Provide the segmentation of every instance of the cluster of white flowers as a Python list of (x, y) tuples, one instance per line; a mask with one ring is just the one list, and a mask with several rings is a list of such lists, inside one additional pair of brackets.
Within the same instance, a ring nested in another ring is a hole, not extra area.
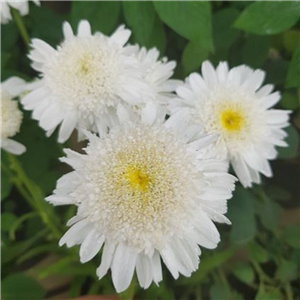
[(77, 205), (77, 214), (66, 224), (71, 227), (60, 240), (60, 245), (80, 245), (80, 261), (87, 262), (103, 249), (101, 263), (96, 273), (100, 279), (111, 269), (114, 286), (119, 293), (128, 287), (135, 271), (141, 286), (146, 289), (153, 282), (157, 283), (162, 280), (161, 258), (175, 279), (181, 274), (188, 276), (199, 267), (200, 246), (211, 249), (217, 247), (220, 237), (214, 222), (231, 224), (225, 216), (227, 209), (227, 200), (231, 198), (237, 178), (227, 172), (231, 163), (238, 178), (245, 187), (260, 182), (260, 173), (269, 176), (273, 175), (268, 161), (277, 157), (275, 146), (287, 146), (283, 140), (286, 135), (282, 128), (288, 125), (289, 111), (270, 109), (280, 100), (280, 94), (272, 91), (273, 85), (262, 86), (265, 74), (261, 69), (255, 71), (244, 65), (229, 70), (227, 63), (221, 62), (215, 70), (209, 62), (202, 63), (202, 75), (193, 72), (184, 82), (172, 79), (176, 63), (165, 58), (160, 59), (157, 49), (147, 49), (127, 44), (131, 32), (122, 25), (109, 37), (99, 32), (92, 34), (89, 21), (80, 21), (76, 36), (68, 22), (63, 25), (64, 41), (55, 49), (40, 39), (33, 39), (29, 56), (33, 68), (41, 74), (34, 84), (28, 85), (29, 92), (21, 101), (25, 109), (32, 111), (32, 118), (37, 120), (48, 136), (59, 126), (58, 142), (65, 142), (76, 128), (80, 139), (88, 139), (88, 144), (83, 155), (68, 149), (62, 160), (75, 170), (58, 179), (56, 190), (46, 200), (55, 205)]

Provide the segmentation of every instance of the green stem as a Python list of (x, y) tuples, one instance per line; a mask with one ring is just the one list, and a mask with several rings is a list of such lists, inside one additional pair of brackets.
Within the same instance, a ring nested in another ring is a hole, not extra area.
[(231, 289), (226, 277), (224, 272), (222, 268), (223, 267), (219, 267), (218, 269), (217, 267), (217, 270), (221, 280), (226, 288), (230, 291)]
[(261, 282), (264, 281), (271, 284), (273, 283), (273, 280), (266, 274), (265, 273), (260, 266), (256, 261), (253, 260), (251, 261), (255, 269), (258, 274), (259, 278)]
[(287, 298), (285, 299), (289, 300), (293, 300), (294, 299), (293, 294), (293, 293), (290, 283), (287, 283), (284, 288), (285, 290), (285, 291)]
[(17, 158), (13, 155), (9, 154), (8, 157), (10, 164), (10, 168), (16, 174), (10, 174), (13, 182), (21, 194), (28, 202), (39, 214), (42, 220), (49, 228), (52, 232), (55, 237), (60, 239), (61, 233), (58, 227), (59, 222), (58, 221), (52, 210), (48, 207), (46, 202), (43, 202), (43, 194), (39, 187), (32, 181), (28, 177), (22, 168)]
[(30, 38), (28, 34), (27, 30), (25, 26), (22, 18), (18, 10), (11, 8), (11, 12), (14, 20), (22, 37), (24, 42), (27, 47), (29, 47), (30, 42)]

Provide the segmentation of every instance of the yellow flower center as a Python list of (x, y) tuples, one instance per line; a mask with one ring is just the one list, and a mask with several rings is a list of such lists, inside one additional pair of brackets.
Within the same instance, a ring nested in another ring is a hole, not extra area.
[(125, 178), (129, 183), (132, 188), (144, 193), (147, 191), (150, 181), (149, 175), (145, 172), (139, 168), (129, 166), (126, 171), (125, 174)]
[(244, 123), (244, 117), (240, 110), (236, 109), (228, 108), (221, 112), (220, 121), (222, 128), (224, 128), (226, 130), (231, 132), (235, 131), (240, 131)]

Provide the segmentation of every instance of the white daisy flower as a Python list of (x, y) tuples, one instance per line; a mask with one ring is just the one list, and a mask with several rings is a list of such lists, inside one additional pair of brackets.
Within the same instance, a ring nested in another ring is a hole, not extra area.
[(145, 83), (141, 78), (142, 71), (136, 58), (127, 54), (124, 45), (129, 39), (131, 32), (122, 25), (109, 37), (98, 32), (92, 36), (90, 24), (86, 20), (79, 23), (77, 37), (73, 32), (69, 23), (65, 22), (63, 28), (65, 40), (56, 50), (40, 39), (32, 39), (32, 48), (29, 57), (33, 62), (31, 67), (40, 72), (42, 78), (39, 83), (39, 87), (34, 89), (22, 101), (25, 109), (33, 110), (33, 118), (38, 120), (41, 127), (46, 130), (48, 137), (56, 128), (61, 122), (58, 141), (63, 142), (67, 140), (75, 128), (92, 130), (104, 135), (116, 115), (115, 111), (119, 101), (126, 101), (131, 104), (139, 104), (144, 93), (148, 91)]
[(143, 71), (143, 77), (149, 87), (150, 92), (146, 96), (148, 101), (155, 102), (160, 105), (166, 105), (174, 97), (174, 93), (176, 89), (182, 82), (179, 80), (169, 79), (173, 76), (176, 65), (176, 61), (168, 61), (167, 57), (159, 58), (160, 54), (158, 50), (155, 48), (148, 50), (144, 47), (140, 47), (137, 45), (132, 46), (127, 46), (128, 50), (135, 55), (140, 63)]
[(276, 159), (277, 153), (275, 146), (287, 146), (283, 139), (287, 136), (283, 128), (289, 125), (289, 111), (271, 109), (280, 99), (279, 92), (272, 92), (273, 85), (262, 86), (265, 76), (265, 72), (261, 70), (254, 70), (244, 65), (229, 69), (226, 62), (221, 62), (216, 69), (207, 61), (202, 64), (202, 76), (196, 73), (191, 74), (183, 85), (177, 89), (178, 99), (170, 104), (173, 118), (183, 125), (191, 123), (198, 128), (199, 132), (220, 134), (218, 140), (202, 152), (205, 157), (213, 157), (225, 160), (232, 165), (234, 170), (242, 184), (247, 187), (260, 182), (260, 172), (268, 177), (272, 176), (272, 171), (268, 160)]
[(67, 155), (62, 161), (72, 166), (74, 171), (63, 176), (58, 182), (53, 195), (49, 196), (46, 200), (55, 205), (75, 204), (78, 208), (77, 213), (67, 224), (70, 228), (58, 243), (70, 247), (80, 243), (80, 258), (82, 263), (92, 259), (103, 246), (102, 261), (96, 272), (100, 280), (111, 269), (113, 282), (117, 292), (121, 292), (129, 286), (135, 270), (141, 287), (148, 288), (153, 280), (157, 285), (162, 279), (161, 258), (175, 279), (181, 274), (188, 276), (198, 268), (200, 250), (199, 245), (211, 249), (215, 248), (221, 239), (213, 221), (231, 224), (224, 215), (227, 210), (227, 199), (232, 196), (235, 178), (226, 172), (227, 166), (222, 162), (214, 160), (201, 160), (197, 152), (215, 139), (215, 135), (202, 137), (191, 143), (187, 142), (195, 135), (194, 129), (184, 132), (178, 130), (173, 122), (164, 121), (164, 116), (158, 116), (155, 106), (150, 103), (142, 110), (141, 121), (132, 123), (130, 114), (120, 105), (117, 113), (123, 126), (114, 127), (109, 134), (101, 139), (89, 133), (89, 144), (85, 150), (87, 154), (80, 154), (69, 149), (65, 151)]
[[(12, 18), (10, 7), (15, 9), (18, 10), (22, 17), (28, 14), (29, 12), (29, 5), (28, 0), (15, 0), (13, 1), (1, 0), (0, 7), (0, 13), (1, 23), (4, 24), (8, 23)], [(35, 0), (32, 0), (36, 5), (40, 5), (40, 1)]]
[(19, 131), (22, 121), (23, 115), (21, 111), (18, 107), (18, 102), (13, 100), (13, 98), (19, 96), (24, 90), (26, 85), (25, 81), (19, 78), (15, 77), (11, 77), (1, 84), (1, 147), (8, 152), (18, 155), (24, 153), (26, 150), (25, 146), (16, 141), (12, 140), (11, 137), (15, 136)]

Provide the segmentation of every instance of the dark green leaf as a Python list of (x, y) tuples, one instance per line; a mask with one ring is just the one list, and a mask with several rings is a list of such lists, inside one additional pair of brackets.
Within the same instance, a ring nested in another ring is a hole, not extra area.
[(289, 147), (282, 147), (278, 148), (279, 158), (288, 159), (293, 158), (298, 156), (299, 144), (299, 135), (296, 129), (291, 125), (285, 129), (288, 135), (285, 140), (287, 142), (288, 146)]
[(8, 176), (4, 173), (2, 173), (1, 180), (1, 200), (5, 199), (9, 194), (11, 190), (12, 186), (12, 184)]
[(237, 187), (237, 188), (232, 199), (229, 201), (228, 216), (232, 223), (230, 234), (231, 241), (235, 244), (243, 244), (248, 242), (253, 239), (256, 233), (256, 225), (254, 211), (254, 196), (247, 190), (241, 187)]
[(32, 28), (31, 37), (38, 38), (42, 39), (54, 46), (55, 46), (61, 42), (63, 37), (62, 30), (62, 25), (65, 20), (64, 17), (55, 13), (44, 6), (38, 7), (40, 6), (33, 5), (30, 9), (30, 17), (32, 21)]
[(18, 32), (16, 26), (14, 22), (8, 22), (10, 23), (3, 25), (2, 23), (1, 26), (1, 49), (2, 51), (9, 50), (17, 43), (18, 37)]
[(241, 281), (247, 283), (252, 283), (254, 280), (255, 274), (251, 266), (247, 263), (238, 263), (233, 266), (232, 271), (235, 276), (236, 277)]
[(165, 52), (166, 44), (166, 35), (163, 23), (160, 21), (158, 16), (156, 15), (154, 24), (154, 28), (148, 42), (149, 48), (155, 47), (160, 51), (161, 55)]
[(38, 300), (43, 299), (46, 292), (44, 289), (36, 280), (21, 273), (16, 273), (3, 279), (2, 286), (1, 285), (2, 291), (2, 300)]
[(1, 216), (1, 230), (4, 231), (8, 231), (16, 220), (17, 220), (17, 218), (14, 214), (10, 213), (2, 213)]
[(225, 263), (234, 253), (234, 249), (233, 248), (229, 248), (229, 249), (215, 253), (213, 255), (205, 257), (199, 266), (199, 268), (195, 273), (194, 272), (190, 278), (183, 278), (180, 280), (180, 284), (189, 285), (195, 284), (199, 284), (201, 281), (205, 279), (209, 272)]
[(283, 234), (283, 238), (287, 243), (290, 246), (297, 249), (300, 249), (300, 226), (298, 225), (293, 225), (286, 228)]
[(92, 1), (88, 2), (82, 1), (72, 1), (71, 17), (71, 21), (73, 25), (73, 28), (77, 28), (79, 21), (83, 19), (87, 19), (90, 23), (93, 31), (100, 31), (105, 34), (111, 34), (117, 27), (120, 13), (121, 9), (121, 3), (118, 1)]
[(251, 259), (260, 263), (264, 263), (268, 261), (269, 259), (269, 255), (266, 249), (265, 250), (262, 246), (255, 242), (251, 242), (247, 247), (247, 250), (249, 255)]
[(155, 11), (153, 5), (150, 1), (140, 1), (142, 2), (134, 1), (122, 1), (123, 6), (124, 14), (126, 22), (130, 28), (133, 32), (134, 40), (142, 46), (149, 47), (149, 42), (154, 29), (155, 20), (156, 16), (155, 15)]
[(248, 65), (253, 68), (257, 68), (262, 66), (263, 63), (266, 59), (268, 54), (269, 48), (269, 38), (255, 35), (249, 35), (246, 40), (243, 50), (243, 57), (244, 63)]
[(185, 75), (187, 75), (193, 71), (196, 71), (200, 66), (203, 61), (208, 58), (209, 51), (200, 43), (193, 42), (189, 42), (185, 48), (182, 57), (182, 62), (184, 69)]
[(297, 277), (297, 266), (294, 262), (285, 260), (282, 260), (277, 271), (276, 277), (283, 283), (287, 283), (289, 281), (295, 280)]
[(281, 294), (279, 290), (280, 289), (273, 289), (268, 291), (262, 290), (260, 290), (257, 295), (256, 294), (255, 300), (282, 300)]
[(277, 60), (272, 60), (266, 63), (266, 65), (264, 68), (266, 71), (266, 83), (277, 84), (284, 84), (285, 81), (289, 63), (287, 61), (280, 59), (275, 59)]
[(160, 19), (164, 22), (171, 28), (180, 35), (191, 41), (196, 41), (202, 40), (203, 45), (208, 49), (212, 49), (212, 36), (211, 21), (210, 4), (206, 1), (173, 1), (167, 2), (159, 1), (155, 1), (154, 3), (156, 11), (159, 13)]
[(232, 299), (231, 297), (231, 293), (229, 289), (224, 285), (221, 283), (218, 282), (214, 283), (210, 289), (210, 298), (213, 300), (228, 299)]
[(240, 31), (234, 28), (232, 28), (232, 25), (239, 14), (239, 11), (233, 8), (226, 8), (216, 12), (213, 16), (213, 35), (214, 43), (216, 51), (217, 53), (220, 49), (225, 50), (223, 49), (228, 49), (231, 44), (237, 39), (240, 33)]
[(278, 226), (280, 216), (280, 212), (281, 208), (278, 204), (267, 197), (263, 198), (265, 199), (260, 199), (257, 204), (257, 213), (263, 226), (267, 229), (273, 232), (275, 232)]
[(281, 32), (291, 27), (299, 20), (300, 2), (294, 1), (258, 1), (251, 4), (245, 9), (236, 22), (235, 26), (243, 30), (257, 34), (266, 35), (276, 34)]
[(287, 75), (286, 82), (285, 84), (287, 88), (298, 87), (300, 87), (300, 46), (298, 42), (298, 47), (295, 48), (292, 59), (289, 64), (288, 72)]
[(282, 98), (280, 102), (280, 103), (283, 108), (293, 110), (298, 108), (299, 104), (297, 98), (294, 94), (285, 92), (287, 93), (285, 93), (282, 94)]

